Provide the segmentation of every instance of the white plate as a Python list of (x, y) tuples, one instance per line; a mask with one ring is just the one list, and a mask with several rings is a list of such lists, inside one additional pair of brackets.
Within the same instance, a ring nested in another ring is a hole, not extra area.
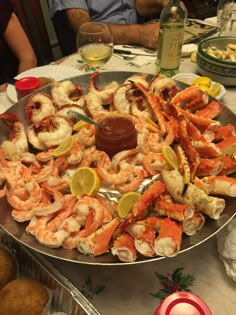
[[(193, 80), (198, 77), (200, 77), (201, 76), (191, 73), (179, 73), (172, 77), (172, 78), (181, 82), (185, 83), (189, 85), (191, 85)], [(223, 98), (223, 96), (225, 96), (227, 92), (224, 86), (222, 85), (221, 84), (221, 89), (220, 94), (215, 98), (219, 100)], [(217, 83), (214, 81), (212, 81), (212, 84)]]
[[(33, 68), (24, 72), (23, 72), (15, 77), (15, 79), (19, 79), (23, 78), (27, 76), (42, 77), (48, 77), (53, 79), (56, 81), (67, 79), (72, 77), (77, 76), (81, 73), (80, 72), (79, 70), (72, 67), (67, 66), (53, 65), (48, 65), (44, 66)], [(16, 91), (14, 85), (10, 84), (7, 87), (7, 95), (12, 101), (16, 103), (18, 101)]]

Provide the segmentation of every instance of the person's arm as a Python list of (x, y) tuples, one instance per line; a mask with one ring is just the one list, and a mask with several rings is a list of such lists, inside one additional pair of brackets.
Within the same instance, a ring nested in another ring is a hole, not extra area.
[[(158, 36), (159, 30), (159, 23), (153, 24), (140, 25), (136, 24), (127, 25), (113, 24), (108, 24), (110, 28), (113, 35), (115, 45), (116, 44), (138, 44), (142, 45), (146, 47), (155, 48), (157, 47)], [(73, 30), (74, 30), (76, 33), (81, 25), (90, 21), (89, 13), (85, 10), (81, 9), (67, 9), (66, 14), (69, 22)]]
[(19, 64), (18, 73), (20, 73), (36, 66), (37, 64), (37, 60), (35, 54), (31, 45), (19, 21), (17, 17), (13, 12), (8, 23), (8, 24), (3, 36), (8, 45), (18, 59), (19, 60)]
[(157, 47), (158, 38), (159, 30), (159, 23), (151, 23), (149, 24), (143, 24), (119, 25), (109, 24), (109, 26), (113, 35), (115, 44), (139, 44), (149, 48), (153, 48), (156, 49)]

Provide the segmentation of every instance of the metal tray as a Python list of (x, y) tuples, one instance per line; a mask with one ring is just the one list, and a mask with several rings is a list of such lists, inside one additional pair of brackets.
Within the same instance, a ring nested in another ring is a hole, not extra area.
[[(80, 253), (76, 250), (69, 250), (61, 248), (56, 249), (45, 247), (39, 244), (33, 236), (27, 234), (25, 231), (26, 223), (17, 223), (11, 216), (11, 208), (8, 204), (5, 199), (1, 199), (0, 214), (0, 224), (10, 234), (25, 245), (39, 252), (55, 258), (61, 259), (77, 263), (97, 265), (121, 265), (142, 263), (156, 261), (166, 257), (159, 257), (149, 258), (141, 256), (134, 263), (124, 263), (120, 261), (110, 253), (95, 257), (87, 256)], [(233, 217), (236, 211), (236, 206), (234, 203), (234, 198), (226, 197), (226, 207), (220, 218), (216, 221), (207, 218), (205, 224), (201, 230), (191, 237), (185, 236), (184, 235), (180, 253), (189, 250), (202, 243), (214, 235), (228, 223)], [(133, 72), (102, 72), (95, 82), (100, 88), (114, 80), (121, 83), (130, 76), (134, 74)], [(218, 118), (223, 125), (230, 123), (236, 126), (236, 116), (222, 104), (220, 116), (219, 114)], [(27, 127), (24, 108), (29, 97), (29, 95), (11, 107), (8, 111), (17, 113)], [(87, 74), (71, 78), (71, 81), (78, 83), (86, 92), (89, 76), (91, 75)], [(8, 131), (5, 125), (0, 120), (0, 127), (1, 133), (0, 138), (0, 142), (8, 138)], [(46, 86), (40, 90), (50, 94), (50, 86)], [(177, 81), (178, 86), (183, 89), (187, 85)]]
[(32, 253), (6, 233), (0, 228), (0, 246), (8, 249), (15, 259), (17, 264), (19, 277), (29, 277), (38, 280), (48, 288), (52, 294), (52, 301), (50, 310), (50, 314), (54, 312), (64, 312), (70, 315), (101, 315), (79, 291), (58, 271), (43, 257), (35, 252)]

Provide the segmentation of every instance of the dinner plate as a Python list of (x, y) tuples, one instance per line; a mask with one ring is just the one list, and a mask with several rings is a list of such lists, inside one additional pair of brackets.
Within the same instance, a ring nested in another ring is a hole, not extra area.
[[(172, 78), (186, 84), (191, 85), (194, 79), (200, 77), (200, 76), (193, 73), (179, 73), (172, 77)], [(216, 98), (217, 100), (221, 100), (226, 94), (227, 92), (224, 86), (222, 84), (221, 87), (220, 93)], [(212, 81), (212, 84), (217, 83), (214, 81)]]
[[(14, 78), (16, 79), (20, 79), (28, 76), (41, 77), (46, 77), (54, 79), (56, 81), (64, 80), (72, 77), (77, 76), (81, 73), (80, 72), (79, 70), (72, 67), (67, 66), (53, 65), (48, 65), (44, 66), (33, 68), (21, 73)], [(16, 103), (17, 101), (17, 96), (16, 91), (14, 85), (10, 84), (8, 84), (7, 89), (7, 95), (12, 101)]]
[[(23, 244), (43, 254), (59, 259), (70, 261), (76, 263), (96, 265), (119, 265), (145, 263), (163, 259), (165, 257), (158, 257), (148, 258), (140, 255), (135, 262), (129, 263), (120, 262), (117, 257), (113, 256), (110, 252), (97, 257), (87, 256), (80, 253), (76, 250), (70, 250), (62, 248), (55, 249), (46, 247), (38, 243), (34, 237), (26, 233), (25, 229), (28, 223), (19, 223), (13, 220), (11, 213), (12, 209), (7, 202), (5, 198), (1, 198), (0, 217), (0, 224), (2, 228)], [(225, 197), (226, 203), (225, 209), (218, 220), (213, 220), (206, 217), (206, 222), (202, 229), (192, 236), (183, 236), (183, 239), (180, 253), (187, 251), (204, 242), (214, 235), (226, 225), (234, 216), (236, 207), (235, 202), (235, 198)], [(119, 83), (123, 82), (130, 76), (134, 74), (133, 72), (101, 72), (95, 83), (101, 88), (115, 80)], [(25, 106), (30, 96), (26, 96), (8, 110), (8, 112), (15, 112), (21, 118), (26, 128), (28, 125), (25, 118)], [(236, 126), (236, 116), (222, 104), (221, 105), (221, 112), (219, 116), (219, 121), (224, 125), (230, 123)], [(78, 84), (86, 91), (88, 80), (90, 76), (89, 73), (72, 78), (71, 81)], [(7, 128), (1, 120), (0, 122), (0, 127), (1, 131), (0, 138), (0, 144), (3, 140), (8, 139), (8, 132)], [(50, 86), (45, 86), (39, 90), (46, 93), (50, 93)], [(176, 82), (181, 89), (186, 88), (186, 85), (180, 82)]]

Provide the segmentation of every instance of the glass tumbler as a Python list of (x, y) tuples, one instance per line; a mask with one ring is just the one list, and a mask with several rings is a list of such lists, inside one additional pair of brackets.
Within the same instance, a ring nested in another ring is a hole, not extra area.
[(219, 24), (220, 32), (220, 36), (235, 36), (236, 34), (236, 2), (235, 4), (233, 0), (228, 0), (224, 3), (221, 15)]

